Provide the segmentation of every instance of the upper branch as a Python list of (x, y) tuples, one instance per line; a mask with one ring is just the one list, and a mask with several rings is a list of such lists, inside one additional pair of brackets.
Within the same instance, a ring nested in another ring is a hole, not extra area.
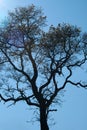
[(53, 101), (57, 95), (58, 91), (59, 91), (58, 88), (57, 82), (55, 78), (55, 73), (53, 77), (53, 81), (55, 88), (55, 89), (53, 93), (50, 97), (50, 98), (47, 103), (47, 106), (51, 106), (50, 105)]
[(39, 90), (40, 94), (41, 93), (43, 89), (49, 85), (53, 76), (54, 72), (53, 71), (50, 75), (50, 76), (46, 83), (41, 86)]
[(69, 74), (66, 78), (64, 84), (63, 83), (62, 87), (58, 88), (58, 91), (63, 90), (68, 82), (68, 80), (72, 75), (72, 71), (68, 65), (67, 68), (69, 70)]
[(25, 76), (26, 76), (30, 83), (31, 81), (31, 80), (29, 76), (26, 72), (23, 71), (23, 68), (22, 70), (20, 69), (16, 66), (14, 64), (11, 60), (9, 56), (8, 57), (7, 52), (6, 54), (4, 50), (3, 52), (2, 48), (1, 50), (8, 60), (8, 61), (12, 66), (15, 70), (21, 73)]
[[(31, 62), (31, 61), (33, 68), (34, 71), (34, 74), (32, 79), (33, 81), (36, 81), (37, 78), (38, 76), (37, 66), (34, 59), (33, 59), (32, 53), (31, 53), (31, 45), (29, 46), (28, 54)], [(31, 43), (32, 44), (32, 43)]]
[(80, 82), (75, 83), (75, 82), (68, 80), (67, 83), (69, 83), (73, 85), (78, 87), (82, 87), (87, 89), (87, 84), (85, 85)]

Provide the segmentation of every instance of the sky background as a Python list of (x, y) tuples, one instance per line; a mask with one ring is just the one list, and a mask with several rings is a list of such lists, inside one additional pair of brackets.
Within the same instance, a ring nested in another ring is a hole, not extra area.
[[(12, 10), (17, 7), (22, 6), (27, 6), (31, 4), (33, 4), (37, 6), (41, 6), (45, 15), (47, 16), (47, 24), (50, 25), (52, 24), (56, 26), (59, 23), (64, 23), (62, 22), (69, 23), (75, 25), (76, 25), (82, 29), (83, 31), (87, 31), (87, 0), (13, 0), (0, 0), (0, 21), (1, 21), (7, 16), (8, 10)], [(62, 100), (61, 106), (57, 106), (59, 112), (53, 113), (54, 120), (56, 124), (49, 129), (52, 130), (87, 130), (87, 90), (82, 89), (67, 85), (66, 90), (64, 93), (64, 96), (61, 96), (61, 100)], [(1, 102), (0, 107), (0, 130), (39, 130), (38, 124), (37, 122), (33, 123), (29, 122), (28, 124), (27, 121), (30, 121), (32, 117), (33, 118), (32, 114), (34, 115), (27, 105), (26, 105), (22, 102), (20, 103), (18, 103), (14, 106), (7, 108), (8, 104), (3, 105)], [(77, 72), (77, 70), (74, 76), (76, 79), (77, 77), (82, 79), (82, 78), (86, 80), (87, 74), (83, 74), (82, 72)]]

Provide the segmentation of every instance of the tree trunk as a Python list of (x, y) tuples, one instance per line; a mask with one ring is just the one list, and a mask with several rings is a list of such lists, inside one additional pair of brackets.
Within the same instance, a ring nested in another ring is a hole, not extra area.
[(47, 118), (46, 109), (44, 107), (44, 106), (40, 108), (40, 127), (41, 129), (39, 130), (49, 130), (49, 128), (47, 122)]

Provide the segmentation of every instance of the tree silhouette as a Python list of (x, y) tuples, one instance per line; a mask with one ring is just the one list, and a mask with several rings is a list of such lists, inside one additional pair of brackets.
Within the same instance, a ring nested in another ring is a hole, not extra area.
[[(60, 92), (64, 90), (67, 84), (69, 85), (73, 85), (79, 87), (87, 88), (87, 84), (82, 81), (77, 81), (77, 78), (74, 82), (72, 78), (75, 68), (78, 68), (85, 64), (87, 60), (87, 34), (82, 34), (79, 28), (75, 26), (68, 24), (62, 23), (64, 24), (58, 24), (58, 27), (50, 26), (48, 32), (43, 31), (43, 27), (47, 25), (45, 24), (46, 18), (42, 12), (42, 10), (38, 8), (33, 5), (26, 7), (16, 8), (13, 12), (9, 12), (7, 20), (4, 25), (0, 27), (0, 65), (1, 69), (0, 90), (0, 97), (1, 101), (8, 102), (12, 102), (13, 105), (17, 102), (22, 101), (26, 102), (28, 106), (33, 106), (37, 108), (38, 108), (40, 125), (41, 130), (49, 130), (48, 120), (48, 116), (50, 112), (56, 111), (57, 110), (52, 108), (52, 105), (58, 103), (59, 99), (57, 98), (60, 93)], [(60, 83), (60, 79), (62, 79), (61, 85)]]

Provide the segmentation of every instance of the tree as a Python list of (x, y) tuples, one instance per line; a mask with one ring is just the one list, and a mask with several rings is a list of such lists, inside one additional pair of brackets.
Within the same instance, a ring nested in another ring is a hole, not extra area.
[[(87, 34), (82, 34), (79, 28), (75, 26), (68, 24), (62, 23), (64, 24), (58, 24), (58, 27), (50, 26), (48, 32), (43, 31), (43, 27), (47, 24), (45, 24), (46, 18), (42, 12), (41, 9), (37, 8), (33, 5), (32, 5), (28, 7), (23, 7), (15, 9), (13, 12), (9, 12), (7, 20), (4, 25), (0, 28), (0, 65), (1, 69), (0, 90), (0, 97), (1, 101), (8, 102), (12, 102), (13, 105), (17, 102), (22, 101), (26, 102), (28, 106), (33, 106), (37, 108), (38, 108), (40, 125), (41, 130), (49, 130), (48, 120), (48, 116), (50, 112), (57, 111), (51, 106), (59, 102), (58, 94), (59, 96), (60, 92), (64, 90), (67, 84), (69, 85), (73, 85), (79, 87), (87, 88), (87, 86), (86, 82), (74, 80), (72, 78), (75, 68), (78, 68), (85, 64), (87, 60)], [(62, 79), (62, 83), (60, 83), (60, 78)]]

